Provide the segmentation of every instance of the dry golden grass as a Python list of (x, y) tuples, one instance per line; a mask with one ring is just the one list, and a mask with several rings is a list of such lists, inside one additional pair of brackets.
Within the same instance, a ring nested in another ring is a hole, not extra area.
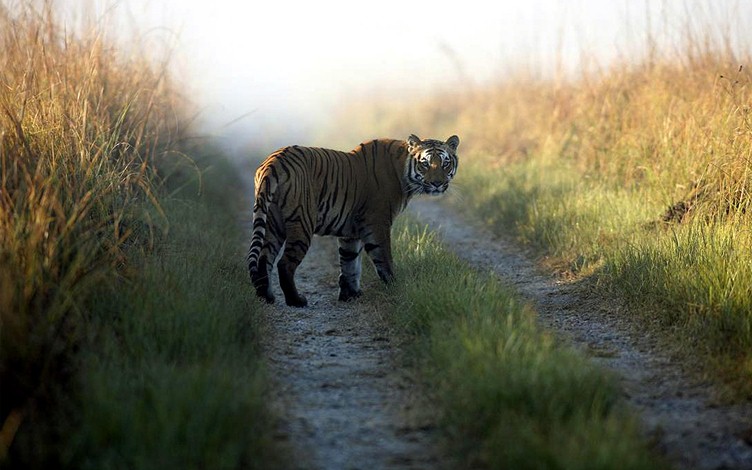
[(744, 212), (749, 202), (749, 161), (752, 154), (752, 132), (750, 112), (750, 88), (752, 76), (741, 64), (750, 63), (751, 56), (742, 57), (713, 49), (700, 51), (696, 46), (687, 50), (685, 56), (656, 58), (636, 63), (621, 62), (595, 75), (586, 74), (575, 79), (561, 81), (514, 77), (488, 87), (446, 92), (422, 99), (372, 103), (359, 109), (350, 106), (341, 111), (351, 126), (344, 126), (351, 135), (401, 135), (416, 131), (433, 136), (455, 133), (462, 135), (464, 163), (499, 166), (527, 160), (531, 157), (564, 160), (582, 173), (592, 175), (624, 188), (647, 184), (668, 196), (679, 197), (690, 194), (702, 194), (706, 215)]
[(55, 17), (52, 2), (23, 2), (13, 4), (12, 10), (0, 5), (0, 382), (4, 391), (0, 408), (0, 462), (4, 456), (22, 419), (51, 397), (53, 387), (72, 374), (67, 359), (77, 343), (80, 332), (81, 301), (93, 283), (118, 275), (126, 261), (123, 250), (126, 245), (150, 243), (161, 212), (155, 193), (158, 161), (176, 148), (188, 113), (162, 67), (147, 60), (119, 55), (101, 31), (70, 32)]

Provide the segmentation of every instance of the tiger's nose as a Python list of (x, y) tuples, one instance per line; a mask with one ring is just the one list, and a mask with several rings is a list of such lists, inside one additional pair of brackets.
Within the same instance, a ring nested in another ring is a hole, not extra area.
[(433, 187), (437, 189), (441, 189), (443, 185), (443, 181), (435, 181), (430, 183)]

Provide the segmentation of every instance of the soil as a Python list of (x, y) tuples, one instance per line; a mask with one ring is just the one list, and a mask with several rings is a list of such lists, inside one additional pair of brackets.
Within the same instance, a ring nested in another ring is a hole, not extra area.
[[(407, 369), (400, 366), (399, 335), (389, 329), (377, 298), (367, 295), (357, 301), (345, 303), (337, 301), (339, 269), (336, 238), (315, 236), (313, 245), (298, 270), (296, 280), (299, 289), (308, 299), (308, 308), (285, 307), (281, 291), (276, 287), (277, 304), (267, 308), (265, 352), (270, 376), (273, 380), (277, 399), (276, 414), (281, 417), (275, 437), (292, 453), (284, 468), (315, 469), (430, 469), (443, 467), (438, 448), (435, 418), (424, 413), (429, 409), (421, 403), (420, 391)], [(366, 282), (364, 289), (375, 289)]]
[(510, 241), (493, 235), (485, 228), (465, 221), (453, 211), (431, 199), (412, 202), (410, 210), (420, 220), (439, 233), (447, 247), (477, 268), (492, 271), (534, 304), (541, 324), (582, 350), (595, 361), (615, 373), (621, 382), (626, 401), (639, 415), (646, 434), (675, 467), (690, 469), (752, 469), (752, 403), (725, 403), (719, 398), (720, 390), (711, 381), (700, 376), (691, 358), (679, 356), (666, 345), (665, 338), (653, 328), (639, 324), (635, 316), (627, 315), (617, 300), (598, 297), (575, 283), (542, 274), (531, 257)]

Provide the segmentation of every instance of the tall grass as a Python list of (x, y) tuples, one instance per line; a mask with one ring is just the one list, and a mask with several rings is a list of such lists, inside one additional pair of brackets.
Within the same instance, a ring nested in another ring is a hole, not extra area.
[(150, 247), (166, 222), (156, 192), (158, 162), (177, 150), (189, 117), (184, 103), (163, 66), (137, 56), (123, 56), (101, 30), (76, 31), (56, 19), (53, 2), (18, 1), (0, 5), (0, 382), (3, 386), (0, 407), (0, 461), (7, 456), (19, 428), (48, 418), (49, 406), (75, 374), (72, 358), (84, 335), (85, 302), (95, 285), (121, 277), (128, 263), (126, 247)]
[(358, 134), (405, 135), (414, 132), (437, 135), (457, 133), (462, 137), (457, 208), (473, 207), (475, 213), (499, 231), (513, 234), (545, 255), (559, 268), (580, 275), (596, 274), (605, 293), (620, 292), (644, 315), (662, 320), (692, 352), (699, 350), (714, 364), (720, 359), (746, 395), (752, 388), (752, 375), (749, 371), (752, 284), (745, 281), (752, 257), (748, 249), (752, 197), (752, 78), (749, 68), (752, 51), (730, 47), (728, 36), (688, 31), (677, 47), (651, 49), (643, 58), (625, 57), (595, 72), (588, 71), (577, 77), (552, 80), (515, 76), (490, 86), (446, 93), (403, 103), (376, 103), (369, 107), (342, 110)]
[(61, 460), (71, 468), (204, 469), (270, 468), (273, 463), (271, 421), (265, 402), (266, 385), (258, 348), (259, 305), (248, 288), (247, 271), (242, 254), (243, 233), (238, 221), (240, 184), (230, 168), (214, 157), (212, 166), (204, 171), (200, 197), (195, 180), (162, 204), (171, 222), (170, 233), (146, 254), (134, 253), (132, 263), (139, 271), (127, 283), (105, 284), (95, 289), (90, 300), (89, 335), (79, 355), (81, 420), (70, 432)]

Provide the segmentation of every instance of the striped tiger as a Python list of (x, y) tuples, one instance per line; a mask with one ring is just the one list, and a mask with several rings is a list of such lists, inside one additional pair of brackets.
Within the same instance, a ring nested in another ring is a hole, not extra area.
[(459, 138), (453, 135), (445, 141), (425, 139), (410, 134), (408, 140), (379, 139), (366, 142), (349, 152), (298, 146), (285, 147), (269, 155), (256, 170), (252, 238), (247, 258), (251, 280), (258, 296), (270, 303), (274, 302), (269, 279), (273, 264), (284, 244), (284, 250), (277, 265), (280, 285), (288, 306), (306, 307), (306, 298), (297, 291), (294, 278), (296, 270), (306, 254), (314, 234), (339, 237), (339, 256), (341, 272), (339, 279), (339, 300), (347, 301), (360, 296), (361, 252), (363, 248), (370, 257), (381, 280), (388, 283), (394, 278), (391, 248), (391, 227), (396, 216), (404, 209), (411, 198), (418, 194), (438, 195), (444, 192), (457, 171)]

